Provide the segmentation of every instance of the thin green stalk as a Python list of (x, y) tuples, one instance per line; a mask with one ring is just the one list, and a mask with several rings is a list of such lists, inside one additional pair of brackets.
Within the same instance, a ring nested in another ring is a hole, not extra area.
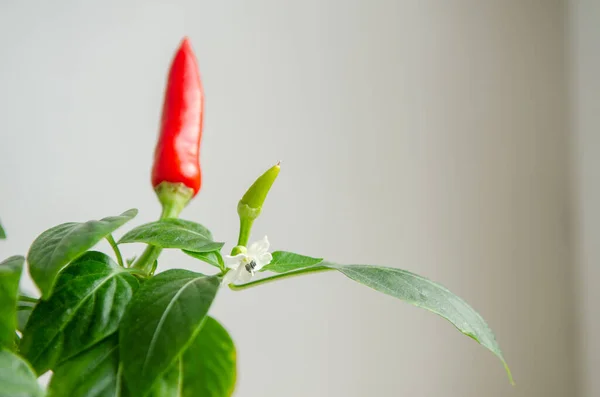
[[(148, 245), (140, 257), (133, 263), (132, 267), (143, 271), (147, 274), (152, 273), (154, 263), (158, 258), (161, 252), (162, 252), (162, 248), (156, 246)], [(163, 209), (161, 214), (160, 219), (173, 218), (177, 218), (184, 206), (176, 205), (163, 205)]]
[(183, 206), (179, 203), (175, 203), (171, 204), (164, 204), (162, 210), (161, 214), (160, 219), (173, 218), (177, 218), (183, 209)]
[(254, 220), (244, 218), (240, 218), (240, 225), (238, 241), (237, 246), (247, 246), (250, 235), (250, 233)]
[(336, 270), (331, 268), (322, 266), (316, 266), (289, 272), (279, 274), (247, 283), (239, 285), (230, 284), (229, 288), (235, 291), (238, 291), (264, 284), (281, 279), (294, 277), (303, 275), (307, 274), (323, 272), (327, 271)]
[(128, 268), (127, 267), (126, 271), (135, 276), (140, 278), (144, 279), (148, 277), (148, 274), (144, 271), (142, 269)]
[(147, 246), (140, 257), (133, 263), (132, 268), (140, 269), (141, 270), (148, 274), (152, 267), (154, 263), (158, 258), (161, 252), (162, 252), (162, 248), (156, 246), (148, 245)]
[(31, 297), (24, 295), (19, 295), (19, 301), (34, 303), (37, 303), (39, 300), (36, 298)]
[(117, 259), (118, 264), (122, 267), (125, 267), (122, 256), (121, 252), (112, 235), (113, 234), (109, 234), (106, 238), (113, 250)]
[(220, 251), (215, 251), (214, 254), (216, 255), (220, 270), (224, 273), (228, 270), (225, 265), (222, 255)]

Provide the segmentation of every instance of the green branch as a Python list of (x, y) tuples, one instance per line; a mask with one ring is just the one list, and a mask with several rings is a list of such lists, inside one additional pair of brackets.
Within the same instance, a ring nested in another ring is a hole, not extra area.
[(311, 267), (302, 269), (279, 274), (254, 281), (244, 284), (239, 285), (231, 284), (230, 283), (229, 288), (235, 291), (239, 291), (281, 279), (289, 278), (313, 273), (318, 273), (328, 271), (337, 270), (322, 266), (315, 266)]
[(122, 255), (111, 233), (106, 238), (113, 250), (117, 259), (118, 264), (122, 267), (125, 267), (123, 260)]

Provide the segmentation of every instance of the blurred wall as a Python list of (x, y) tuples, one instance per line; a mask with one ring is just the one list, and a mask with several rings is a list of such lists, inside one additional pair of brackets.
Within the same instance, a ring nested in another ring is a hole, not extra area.
[[(182, 35), (190, 35), (198, 55), (207, 97), (205, 138), (203, 148), (204, 189), (182, 216), (208, 225), (217, 237), (234, 244), (237, 229), (236, 202), (256, 176), (278, 160), (283, 160), (282, 173), (255, 228), (256, 239), (267, 233), (275, 249), (291, 250), (348, 263), (370, 263), (405, 268), (440, 282), (473, 304), (495, 331), (516, 378), (517, 388), (509, 385), (500, 363), (488, 352), (436, 316), (379, 294), (332, 273), (295, 279), (237, 293), (222, 291), (212, 312), (231, 331), (239, 350), (239, 397), (480, 396), (562, 397), (574, 395), (573, 318), (568, 233), (567, 189), (564, 12), (562, 1), (313, 0), (297, 1), (146, 1), (60, 2), (4, 0), (0, 6), (0, 211), (10, 239), (0, 245), (1, 255), (24, 253), (37, 234), (56, 223), (102, 217), (136, 206), (142, 211), (131, 226), (157, 218), (159, 207), (148, 182), (165, 74), (173, 51)], [(184, 256), (170, 251), (161, 262), (161, 268), (201, 266)], [(127, 247), (128, 255), (142, 247)]]
[(578, 368), (579, 380), (582, 387), (582, 396), (591, 397), (600, 395), (600, 379), (597, 375), (600, 371), (600, 343), (597, 338), (600, 333), (600, 318), (598, 314), (600, 267), (600, 100), (600, 80), (597, 75), (600, 68), (600, 2), (592, 0), (578, 1), (572, 0), (570, 4), (569, 23), (570, 45), (569, 57), (570, 63), (571, 124), (574, 138), (572, 148), (575, 214), (576, 256), (578, 260), (577, 287), (578, 299), (576, 308), (580, 319), (578, 333), (574, 334), (578, 344), (578, 351), (581, 357)]

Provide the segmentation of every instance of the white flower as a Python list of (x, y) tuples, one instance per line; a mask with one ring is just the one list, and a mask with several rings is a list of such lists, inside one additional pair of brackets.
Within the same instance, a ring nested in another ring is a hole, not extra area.
[(236, 282), (245, 283), (251, 279), (255, 272), (271, 262), (273, 256), (268, 251), (270, 244), (266, 235), (262, 240), (256, 242), (250, 245), (248, 249), (241, 253), (234, 256), (225, 255), (226, 266), (230, 269), (226, 274), (223, 280), (223, 283), (228, 284)]

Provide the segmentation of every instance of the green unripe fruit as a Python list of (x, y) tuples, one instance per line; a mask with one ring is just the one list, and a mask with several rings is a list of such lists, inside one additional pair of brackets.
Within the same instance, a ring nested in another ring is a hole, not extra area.
[[(243, 196), (239, 203), (238, 208), (240, 207), (247, 206), (252, 210), (260, 212), (267, 195), (280, 171), (280, 163), (279, 163), (269, 169), (256, 180)], [(243, 216), (253, 216), (253, 212), (251, 210), (250, 213)], [(255, 219), (258, 215), (258, 214), (255, 215)]]
[(263, 205), (268, 193), (272, 186), (280, 171), (280, 163), (278, 163), (269, 169), (258, 178), (246, 192), (238, 204), (237, 212), (240, 218), (240, 232), (238, 240), (238, 246), (246, 246), (249, 238), (253, 222), (260, 214)]

